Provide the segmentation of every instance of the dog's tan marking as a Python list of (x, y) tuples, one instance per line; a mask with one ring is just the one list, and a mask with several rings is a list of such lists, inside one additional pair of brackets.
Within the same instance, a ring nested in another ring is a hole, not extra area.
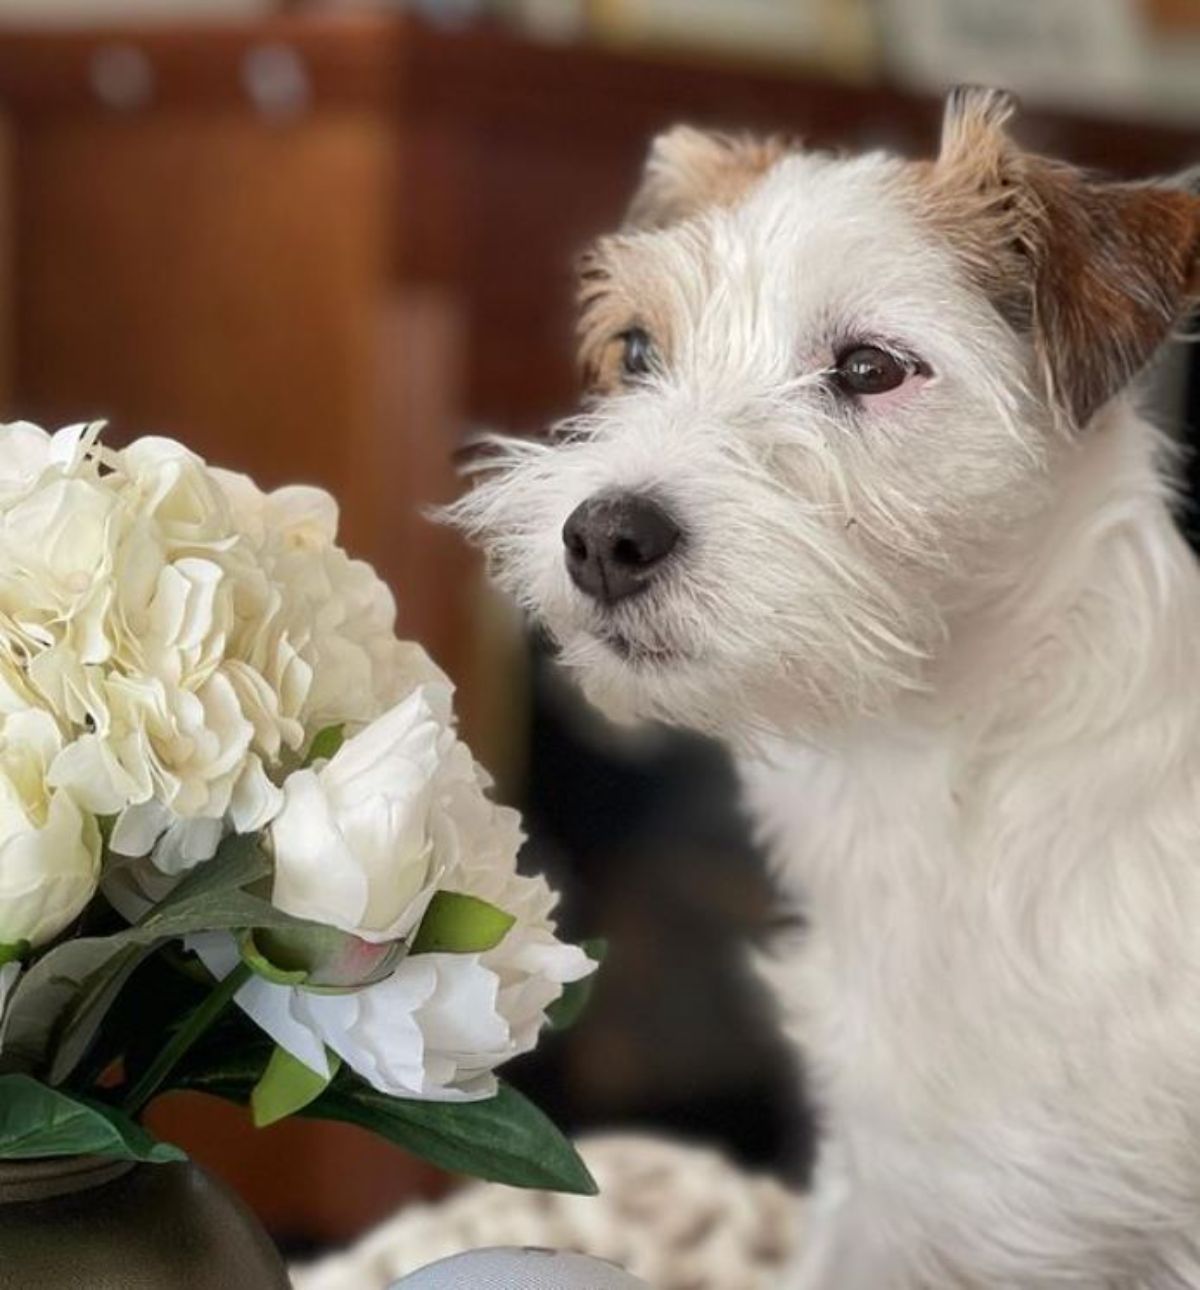
[(586, 387), (596, 393), (612, 392), (622, 384), (623, 331), (639, 326), (649, 334), (659, 355), (667, 359), (671, 346), (670, 290), (651, 251), (637, 236), (613, 236), (601, 239), (582, 256), (579, 267), (578, 357)]
[(638, 190), (627, 211), (624, 235), (604, 237), (582, 256), (578, 270), (579, 360), (587, 388), (595, 393), (608, 393), (621, 386), (622, 333), (636, 325), (644, 328), (665, 360), (671, 348), (671, 285), (662, 280), (662, 270), (639, 236), (678, 223), (712, 209), (737, 204), (789, 149), (782, 138), (755, 139), (747, 135), (717, 134), (680, 125), (653, 139)]
[(578, 267), (579, 359), (587, 387), (595, 393), (611, 392), (621, 384), (622, 332), (634, 326), (645, 328), (664, 359), (670, 354), (670, 285), (662, 280), (662, 270), (636, 235), (662, 229), (712, 209), (736, 205), (790, 148), (780, 136), (759, 139), (746, 135), (731, 135), (678, 126), (658, 136), (651, 145), (639, 187), (627, 211), (624, 234), (603, 238), (582, 256)]
[(933, 165), (914, 164), (919, 209), (957, 248), (975, 279), (1013, 324), (1031, 331), (1047, 393), (1073, 426), (1081, 426), (1136, 374), (1200, 292), (1200, 197), (1168, 184), (1122, 184), (1099, 181), (1070, 166), (1023, 152), (1004, 129), (1015, 108), (1014, 99), (1000, 91), (959, 90), (948, 99), (940, 155)]
[(685, 220), (709, 208), (734, 206), (790, 148), (786, 140), (775, 136), (764, 138), (704, 131), (679, 125), (657, 137), (652, 144), (639, 186), (626, 215), (626, 227), (645, 229), (661, 228)]

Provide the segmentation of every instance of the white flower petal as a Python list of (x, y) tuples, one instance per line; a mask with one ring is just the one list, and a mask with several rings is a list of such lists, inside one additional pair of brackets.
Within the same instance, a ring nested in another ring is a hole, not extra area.
[(429, 1048), (451, 1058), (471, 1057), (483, 1053), (505, 1054), (510, 1038), (509, 1026), (497, 1009), (500, 981), (495, 973), (482, 964), (479, 955), (430, 954), (416, 957), (416, 961), (432, 960), (437, 974), (437, 988), (418, 1013), (418, 1021)]
[(294, 772), (284, 784), (284, 805), (272, 825), (276, 872), (273, 900), (278, 907), (296, 915), (330, 923), (368, 940), (387, 941), (407, 935), (417, 923), (416, 901), (426, 897), (434, 860), (429, 814), (439, 774), (443, 728), (435, 719), (426, 686), (351, 737), (327, 764)]
[(147, 856), (174, 819), (173, 814), (158, 801), (151, 800), (126, 807), (119, 815), (109, 840), (110, 850), (119, 855), (130, 857)]
[(122, 811), (127, 805), (147, 800), (150, 794), (149, 782), (134, 779), (120, 762), (110, 744), (95, 735), (82, 735), (63, 749), (49, 769), (47, 780), (50, 785), (68, 790), (80, 804), (97, 815), (111, 815)]
[[(330, 1073), (324, 1042), (317, 1028), (307, 1016), (301, 992), (254, 977), (235, 995), (235, 1003), (279, 1045), (316, 1073), (327, 1078)], [(233, 936), (228, 933), (202, 933), (186, 937), (185, 946), (196, 953), (207, 968), (218, 980), (222, 980), (239, 964), (240, 958)], [(320, 1002), (346, 1006), (352, 1004), (353, 996), (324, 996)], [(328, 1011), (336, 1012), (338, 1007), (332, 1006)]]
[[(419, 1097), (424, 1093), (426, 1077), (424, 1039), (415, 1013), (437, 989), (437, 971), (421, 957), (406, 959), (390, 978), (350, 996), (308, 996), (305, 1001), (307, 1013), (320, 1024), (325, 1041), (349, 1066), (379, 1090), (398, 1096)], [(355, 1004), (351, 1007), (330, 1008), (333, 1001)]]
[(271, 829), (276, 861), (273, 902), (279, 909), (298, 917), (324, 922), (355, 933), (365, 916), (369, 895), (366, 876), (349, 851), (337, 825), (337, 821), (315, 771), (306, 768), (290, 775), (283, 786), (284, 804)]
[(162, 873), (173, 876), (189, 871), (198, 864), (212, 858), (219, 846), (224, 833), (224, 822), (220, 819), (200, 817), (192, 819), (175, 819), (159, 840), (152, 854), (153, 865)]
[(13, 944), (26, 939), (36, 947), (51, 941), (82, 912), (97, 888), (100, 864), (100, 834), (93, 818), (84, 814), (67, 794), (58, 791), (50, 797), (43, 824), (31, 818), (12, 781), (4, 780), (0, 787), (0, 943)]
[(256, 754), (250, 754), (243, 769), (234, 786), (230, 807), (230, 817), (235, 831), (240, 834), (258, 832), (264, 829), (282, 808), (284, 799), (283, 792), (268, 776), (261, 760)]

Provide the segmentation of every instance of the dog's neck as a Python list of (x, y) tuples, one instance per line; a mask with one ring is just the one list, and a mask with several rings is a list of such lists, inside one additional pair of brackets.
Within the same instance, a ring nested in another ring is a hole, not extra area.
[(1156, 431), (1124, 401), (1113, 404), (1057, 464), (1053, 495), (1039, 524), (1027, 531), (1008, 579), (989, 581), (991, 596), (954, 624), (929, 690), (892, 717), (864, 722), (820, 743), (782, 740), (763, 756), (742, 759), (752, 806), (788, 871), (793, 853), (813, 856), (817, 869), (803, 865), (794, 875), (807, 883), (823, 873), (839, 887), (847, 875), (838, 857), (859, 850), (856, 838), (870, 842), (865, 851), (889, 854), (877, 841), (909, 820), (915, 836), (936, 828), (957, 836), (971, 814), (989, 811), (995, 785), (1001, 780), (1020, 793), (1104, 793), (1096, 779), (1110, 769), (1117, 781), (1128, 780), (1129, 746), (1107, 759), (1096, 753), (1105, 741), (1145, 742), (1152, 757), (1176, 741), (1180, 730), (1200, 726), (1200, 695), (1193, 683), (1195, 641), (1200, 638), (1200, 578), (1194, 557), (1176, 530), (1157, 459), (1161, 448)]
[[(1055, 501), (1038, 533), (1030, 535), (1026, 567), (997, 601), (958, 625), (936, 685), (904, 714), (863, 724), (821, 744), (782, 740), (763, 756), (741, 760), (748, 806), (772, 852), (784, 891), (798, 896), (852, 947), (875, 930), (860, 931), (862, 891), (870, 890), (874, 903), (968, 900), (973, 889), (996, 899), (997, 874), (1016, 892), (1035, 890), (1048, 865), (1103, 854), (1115, 822), (1143, 812), (1163, 775), (1200, 774), (1200, 694), (1194, 684), (1194, 646), (1200, 635), (1200, 579), (1194, 557), (1175, 529), (1157, 463), (1156, 433), (1127, 405), (1111, 407), (1085, 443), (1064, 459)], [(1074, 846), (1063, 851), (1063, 823), (1070, 819)]]
[(1109, 726), (1165, 688), (1182, 686), (1191, 667), (1192, 647), (1200, 627), (1200, 587), (1194, 558), (1177, 532), (1159, 462), (1163, 447), (1158, 432), (1123, 398), (1112, 403), (1053, 464), (1053, 484), (1044, 510), (1015, 541), (1004, 572), (986, 580), (984, 595), (951, 626), (949, 644), (933, 670), (930, 691), (907, 709), (903, 719), (922, 725), (954, 724), (988, 742), (1008, 731), (1029, 739), (1042, 729), (1052, 738), (1055, 724), (1069, 722), (1075, 738), (1089, 724)]

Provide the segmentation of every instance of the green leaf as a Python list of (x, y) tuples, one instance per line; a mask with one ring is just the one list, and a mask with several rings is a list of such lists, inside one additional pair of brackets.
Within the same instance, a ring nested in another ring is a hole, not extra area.
[(394, 1098), (375, 1090), (356, 1077), (343, 1077), (301, 1113), (307, 1117), (342, 1121), (363, 1127), (446, 1170), (517, 1187), (553, 1190), (572, 1194), (595, 1195), (599, 1188), (571, 1143), (543, 1113), (513, 1088), (502, 1084), (496, 1097), (479, 1102), (447, 1103)]
[(119, 951), (86, 977), (63, 1011), (48, 1077), (51, 1085), (59, 1085), (67, 1079), (87, 1052), (107, 1014), (131, 976), (148, 954), (153, 953), (153, 947), (130, 945)]
[(162, 1088), (185, 1089), (208, 1093), (239, 1104), (248, 1104), (253, 1089), (263, 1076), (276, 1047), (259, 1030), (255, 1035), (234, 1046), (225, 1044), (208, 1048), (203, 1041), (186, 1056), (164, 1084)]
[[(305, 1118), (335, 1120), (359, 1125), (448, 1171), (519, 1187), (554, 1190), (581, 1195), (596, 1195), (596, 1184), (571, 1143), (546, 1116), (516, 1090), (502, 1083), (496, 1096), (483, 1102), (447, 1103), (395, 1098), (374, 1089), (345, 1069), (330, 1087), (298, 1113)], [(203, 1092), (245, 1105), (268, 1060), (262, 1046), (247, 1042), (235, 1052), (213, 1053), (208, 1060), (177, 1072), (172, 1086)]]
[[(559, 1031), (570, 1029), (579, 1021), (589, 1005), (594, 989), (597, 974), (593, 973), (581, 980), (567, 984), (559, 998), (546, 1011), (547, 1023), (552, 1030)], [(608, 954), (608, 942), (600, 937), (581, 942), (580, 947), (588, 957), (598, 964), (603, 964)]]
[(245, 889), (271, 875), (271, 863), (263, 849), (260, 835), (231, 835), (212, 859), (196, 867), (167, 897), (144, 916), (135, 927), (118, 934), (116, 939), (144, 943), (184, 936), (195, 932), (226, 930), (239, 931), (249, 927), (285, 929), (316, 926), (306, 920), (298, 919), (277, 909), (266, 899)]
[(303, 988), (315, 993), (341, 993), (354, 991), (387, 979), (409, 950), (403, 941), (378, 943), (367, 941), (334, 927), (308, 923), (286, 928), (254, 928), (243, 934), (240, 946), (243, 958), (257, 974), (274, 983)]
[(343, 722), (321, 729), (314, 738), (303, 763), (306, 768), (319, 760), (329, 760), (339, 751), (345, 740), (345, 726)]
[[(268, 901), (241, 889), (270, 874), (270, 865), (257, 836), (228, 837), (212, 859), (194, 870), (159, 904), (134, 925), (110, 936), (77, 938), (55, 947), (23, 973), (10, 998), (2, 1063), (5, 1069), (37, 1070), (49, 1062), (56, 1084), (68, 1078), (131, 972), (142, 958), (166, 941), (200, 931), (239, 930), (249, 927), (295, 928), (311, 925), (275, 909)], [(65, 1050), (59, 1059), (57, 1051), (61, 1044)]]
[(0, 944), (0, 967), (12, 962), (24, 960), (29, 954), (31, 948), (30, 941), (22, 940), (14, 943)]
[(76, 1001), (81, 998), (86, 983), (93, 974), (103, 974), (108, 966), (125, 948), (112, 937), (69, 940), (48, 952), (22, 974), (9, 1000), (2, 1060), (4, 1069), (34, 1069), (49, 1060), (60, 1028)]
[(327, 1054), (331, 1073), (325, 1077), (313, 1071), (283, 1048), (276, 1047), (263, 1074), (251, 1092), (250, 1103), (256, 1127), (263, 1128), (302, 1110), (323, 1093), (340, 1069), (341, 1059), (334, 1054)]
[(261, 834), (232, 835), (225, 838), (212, 859), (194, 867), (151, 913), (164, 911), (192, 904), (214, 893), (244, 888), (272, 873), (271, 862), (263, 847)]
[(187, 1158), (175, 1147), (155, 1140), (131, 1120), (114, 1109), (89, 1100), (73, 1097), (51, 1088), (22, 1073), (0, 1076), (0, 1159), (28, 1159), (85, 1154), (158, 1164), (182, 1161)]
[(239, 950), (243, 962), (247, 964), (256, 975), (276, 985), (293, 986), (302, 985), (307, 979), (309, 974), (306, 969), (287, 970), (278, 966), (262, 953), (256, 942), (253, 929), (248, 929), (238, 938)]
[(474, 953), (487, 951), (499, 945), (516, 921), (513, 916), (487, 902), (465, 894), (443, 891), (435, 894), (412, 942), (411, 953), (439, 952), (458, 953)]

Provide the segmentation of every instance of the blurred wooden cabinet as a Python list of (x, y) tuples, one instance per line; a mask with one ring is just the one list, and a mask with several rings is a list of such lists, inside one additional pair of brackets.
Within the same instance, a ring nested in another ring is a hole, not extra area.
[[(286, 45), (266, 29), (59, 34), (0, 40), (0, 89), (8, 119), (4, 174), (3, 411), (53, 425), (94, 416), (112, 418), (111, 438), (154, 432), (181, 438), (216, 462), (248, 471), (268, 486), (303, 479), (329, 486), (341, 501), (347, 544), (372, 559), (403, 596), (404, 625), (457, 671), (470, 607), (469, 572), (457, 544), (418, 518), (421, 505), (448, 497), (452, 487), (451, 450), (460, 425), (459, 318), (453, 298), (426, 285), (407, 290), (394, 275), (399, 125), (381, 88), (391, 71), (376, 27), (348, 25)], [(300, 1123), (258, 1138), (225, 1109), (194, 1100), (161, 1109), (167, 1131), (233, 1177), (277, 1230), (325, 1239), (347, 1236), (409, 1196), (441, 1188), (439, 1176), (350, 1128)]]
[[(477, 716), (503, 684), (472, 684), (472, 564), (455, 538), (424, 521), (420, 508), (454, 492), (453, 450), (469, 425), (535, 428), (574, 401), (570, 314), (572, 257), (590, 236), (617, 223), (650, 134), (676, 120), (791, 131), (816, 144), (931, 146), (939, 105), (884, 90), (861, 91), (788, 76), (521, 42), (495, 31), (437, 32), (397, 18), (344, 16), (196, 26), (0, 34), (0, 105), (6, 116), (0, 165), (0, 411), (52, 423), (107, 415), (116, 437), (157, 431), (185, 439), (213, 460), (249, 471), (266, 484), (302, 479), (326, 485), (341, 499), (348, 545), (374, 562), (399, 591), (403, 629), (421, 637), (464, 686), (464, 706)], [(438, 1188), (437, 1177), (348, 1129), (300, 1124), (258, 1138), (232, 1133), (228, 1115), (190, 1103), (165, 1115), (195, 1151), (225, 1170), (279, 1230), (327, 1240), (347, 1236), (407, 1195)], [(1027, 124), (1030, 140), (1092, 163), (1143, 173), (1180, 166), (1200, 152), (1194, 135), (1042, 117)]]
[(347, 541), (405, 591), (405, 626), (424, 637), (452, 668), (462, 623), (438, 588), (453, 582), (454, 550), (447, 538), (414, 521), (419, 505), (448, 496), (450, 449), (459, 424), (455, 303), (427, 289), (408, 291), (394, 277), (399, 122), (388, 109), (389, 45), (376, 23), (343, 23), (285, 44), (270, 27), (12, 36), (0, 41), (0, 89), (9, 117), (6, 220), (10, 291), (5, 294), (4, 410), (53, 424), (96, 416), (112, 418), (114, 438), (155, 431), (182, 438), (214, 460), (247, 470), (268, 485), (299, 479), (322, 483), (340, 497)]

